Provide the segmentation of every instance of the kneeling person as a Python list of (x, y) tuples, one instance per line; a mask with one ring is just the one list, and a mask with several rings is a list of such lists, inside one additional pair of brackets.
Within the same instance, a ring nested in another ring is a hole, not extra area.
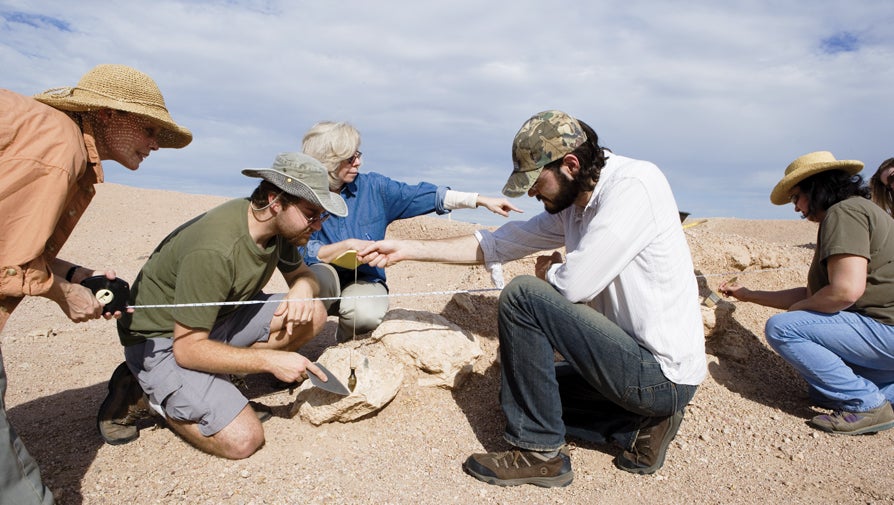
[[(313, 373), (326, 381), (326, 376), (305, 357), (295, 352), (321, 330), (328, 317), (321, 301), (312, 300), (319, 289), (314, 276), (302, 261), (298, 249), (330, 214), (344, 216), (347, 212), (343, 198), (328, 191), (327, 171), (317, 160), (297, 152), (278, 155), (271, 169), (243, 169), (245, 175), (263, 179), (250, 198), (231, 200), (180, 226), (162, 241), (146, 262), (132, 287), (130, 303), (138, 308), (119, 321), (118, 329), (126, 360), (111, 377), (108, 396), (100, 408), (98, 423), (103, 439), (114, 445), (137, 439), (138, 429), (125, 420), (138, 403), (147, 401), (152, 408), (163, 413), (169, 425), (188, 442), (205, 452), (233, 459), (248, 457), (265, 443), (261, 422), (245, 397), (229, 380), (229, 374), (270, 373), (283, 382), (293, 382)], [(290, 289), (286, 294), (268, 295), (261, 291), (278, 267)]]

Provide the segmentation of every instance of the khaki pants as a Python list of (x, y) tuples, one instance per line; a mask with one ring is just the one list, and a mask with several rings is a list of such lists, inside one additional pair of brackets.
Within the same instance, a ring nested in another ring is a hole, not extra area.
[(336, 334), (338, 341), (343, 342), (349, 340), (354, 336), (370, 332), (376, 329), (381, 323), (389, 307), (388, 291), (384, 284), (364, 281), (349, 284), (343, 287), (339, 285), (338, 277), (333, 267), (324, 263), (318, 263), (309, 266), (320, 284), (320, 298), (339, 298), (331, 300), (323, 300), (329, 315), (335, 315), (339, 316), (338, 330)]
[(5, 396), (7, 385), (7, 379), (1, 353), (0, 356), (0, 503), (7, 504), (50, 504), (54, 502), (52, 493), (42, 482), (40, 472), (36, 462), (28, 452), (18, 435), (10, 424), (6, 413)]

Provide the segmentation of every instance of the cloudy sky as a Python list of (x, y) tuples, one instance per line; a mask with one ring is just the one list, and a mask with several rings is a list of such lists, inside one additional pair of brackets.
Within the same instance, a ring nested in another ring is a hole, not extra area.
[[(870, 0), (764, 1), (515, 0), (387, 1), (210, 1), (0, 0), (0, 86), (30, 95), (52, 87), (74, 85), (85, 72), (99, 63), (126, 63), (155, 78), (176, 121), (194, 131), (194, 141), (184, 149), (155, 151), (134, 174), (111, 162), (106, 165), (107, 181), (142, 187), (227, 196), (246, 196), (257, 182), (240, 175), (241, 168), (269, 166), (277, 152), (299, 150), (302, 134), (320, 120), (350, 121), (362, 132), (363, 169), (413, 183), (424, 180), (462, 190), (498, 195), (511, 169), (510, 148), (514, 133), (529, 116), (544, 109), (562, 109), (594, 126), (601, 143), (621, 155), (653, 161), (667, 174), (681, 209), (701, 218), (797, 219), (791, 206), (774, 207), (767, 196), (789, 162), (810, 151), (831, 150), (838, 159), (862, 159), (866, 178), (894, 151), (890, 125), (894, 115), (894, 2)], [(453, 218), (489, 224), (500, 223), (484, 211), (459, 211)], [(516, 199), (529, 215), (542, 208), (534, 199)]]

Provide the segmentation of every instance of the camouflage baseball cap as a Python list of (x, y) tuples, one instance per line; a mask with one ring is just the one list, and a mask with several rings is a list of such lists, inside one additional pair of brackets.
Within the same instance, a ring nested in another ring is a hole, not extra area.
[(565, 156), (584, 143), (587, 138), (577, 120), (562, 111), (550, 110), (534, 115), (524, 123), (516, 135), (512, 146), (513, 172), (502, 191), (507, 197), (517, 197), (525, 194), (538, 178), (544, 166)]

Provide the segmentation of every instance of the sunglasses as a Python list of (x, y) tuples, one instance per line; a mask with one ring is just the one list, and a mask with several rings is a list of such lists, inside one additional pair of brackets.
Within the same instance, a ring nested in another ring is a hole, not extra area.
[(320, 214), (315, 216), (309, 217), (302, 211), (302, 214), (305, 218), (308, 226), (312, 226), (314, 224), (318, 222), (322, 224), (331, 217), (330, 213), (326, 211), (321, 212)]
[(358, 149), (352, 156), (345, 160), (345, 162), (351, 165), (353, 165), (356, 161), (358, 158), (362, 157), (362, 153)]
[(300, 205), (296, 205), (297, 209), (306, 220), (307, 226), (311, 226), (318, 222), (322, 224), (332, 216), (328, 211), (323, 211), (317, 215), (309, 216), (307, 211)]

